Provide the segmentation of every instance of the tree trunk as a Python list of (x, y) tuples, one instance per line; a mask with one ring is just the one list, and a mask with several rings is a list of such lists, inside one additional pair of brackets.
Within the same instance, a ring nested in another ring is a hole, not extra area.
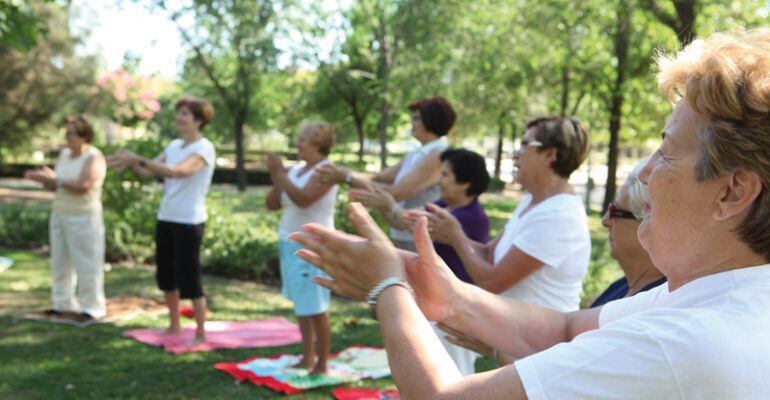
[(245, 167), (244, 146), (244, 127), (246, 118), (244, 113), (240, 111), (236, 113), (234, 120), (234, 133), (236, 152), (236, 181), (238, 190), (242, 192), (246, 190), (247, 183)]
[(494, 172), (494, 178), (498, 180), (500, 179), (501, 171), (501, 163), (503, 154), (504, 136), (504, 123), (501, 121), (499, 124), (499, 128), (498, 132), (496, 153), (495, 157)]
[(354, 102), (352, 105), (353, 117), (359, 146), (358, 151), (358, 160), (363, 166), (364, 160), (364, 129), (363, 131), (364, 117), (359, 115), (358, 110), (357, 103)]
[(387, 32), (385, 10), (381, 0), (378, 0), (377, 4), (378, 10), (378, 20), (377, 39), (379, 43), (378, 77), (381, 85), (381, 92), (380, 117), (378, 123), (378, 134), (380, 146), (380, 154), (381, 170), (387, 169), (387, 130), (389, 119), (389, 82), (391, 63), (389, 54), (390, 50), (387, 36)]
[(619, 5), (616, 31), (614, 39), (614, 48), (617, 61), (616, 74), (616, 78), (612, 92), (610, 106), (610, 140), (608, 152), (607, 177), (605, 188), (605, 193), (602, 210), (602, 214), (606, 212), (610, 203), (614, 200), (614, 196), (616, 191), (616, 179), (618, 160), (618, 156), (619, 134), (621, 129), (622, 109), (624, 98), (624, 85), (626, 77), (626, 66), (630, 35), (631, 12), (629, 6)]
[(570, 72), (569, 63), (572, 60), (566, 60), (564, 66), (562, 70), (562, 89), (560, 109), (560, 116), (565, 117), (567, 111), (569, 103), (569, 96)]

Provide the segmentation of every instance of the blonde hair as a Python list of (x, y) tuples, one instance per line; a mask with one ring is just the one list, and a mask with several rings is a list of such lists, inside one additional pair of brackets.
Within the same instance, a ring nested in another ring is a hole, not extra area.
[(698, 134), (702, 155), (696, 166), (696, 178), (702, 181), (740, 169), (751, 171), (758, 174), (763, 184), (763, 190), (751, 206), (748, 216), (737, 229), (741, 239), (755, 251), (770, 260), (770, 199), (770, 30), (763, 29), (728, 33), (716, 33), (703, 40), (695, 40), (675, 57), (660, 56), (658, 60), (659, 70), (658, 76), (659, 88), (673, 100), (684, 98), (688, 103), (706, 122)]
[(311, 142), (318, 147), (320, 153), (325, 156), (328, 156), (334, 146), (335, 146), (336, 142), (333, 126), (329, 123), (325, 121), (303, 121), (299, 128), (300, 134), (309, 134)]

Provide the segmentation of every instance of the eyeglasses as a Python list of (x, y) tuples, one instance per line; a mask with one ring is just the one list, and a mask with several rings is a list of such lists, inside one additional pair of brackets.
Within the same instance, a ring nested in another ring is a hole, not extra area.
[(76, 132), (73, 130), (67, 129), (65, 132), (65, 136), (77, 136), (77, 132)]
[(543, 143), (539, 141), (535, 140), (521, 140), (520, 145), (518, 150), (523, 153), (527, 148), (528, 147), (542, 147)]
[(608, 209), (608, 213), (611, 220), (616, 218), (623, 219), (631, 219), (638, 220), (636, 216), (631, 212), (627, 210), (624, 210), (615, 205), (615, 203), (610, 203)]

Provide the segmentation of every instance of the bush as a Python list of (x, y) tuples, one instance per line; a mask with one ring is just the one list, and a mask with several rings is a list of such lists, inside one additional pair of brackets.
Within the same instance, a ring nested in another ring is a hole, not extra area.
[(279, 279), (278, 257), (279, 253), (277, 232), (279, 217), (279, 213), (267, 213), (265, 209), (255, 210), (259, 213), (236, 214), (226, 207), (222, 206), (222, 193), (213, 192), (209, 194), (207, 204), (209, 218), (206, 224), (206, 230), (202, 247), (203, 269), (207, 272), (243, 279), (253, 279), (264, 282), (275, 282)]
[(49, 239), (48, 231), (48, 227), (50, 212), (50, 206), (44, 204), (23, 203), (19, 204), (11, 204), (0, 206), (0, 246), (12, 248), (29, 248), (38, 247), (47, 244)]

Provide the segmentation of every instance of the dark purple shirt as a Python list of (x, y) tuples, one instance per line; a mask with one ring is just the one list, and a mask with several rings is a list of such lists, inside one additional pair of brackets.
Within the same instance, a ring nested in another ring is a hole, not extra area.
[[(451, 211), (451, 213), (460, 223), (467, 237), (481, 243), (486, 243), (489, 239), (489, 221), (482, 206), (479, 203), (476, 197), (472, 202), (467, 205)], [(439, 256), (443, 259), (456, 276), (464, 282), (473, 283), (473, 280), (466, 270), (459, 256), (451, 246), (434, 242), (434, 247)], [(447, 208), (447, 203), (440, 199), (436, 204), (443, 208)]]

